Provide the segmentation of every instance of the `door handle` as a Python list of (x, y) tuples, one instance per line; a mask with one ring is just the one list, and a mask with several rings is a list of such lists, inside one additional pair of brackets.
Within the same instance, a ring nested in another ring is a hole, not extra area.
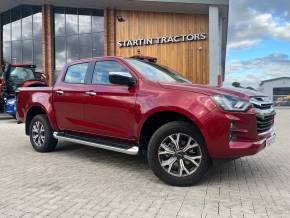
[(56, 92), (57, 96), (58, 94), (59, 96), (64, 94), (65, 93), (61, 90), (57, 90)]
[(96, 96), (97, 94), (98, 93), (91, 91), (85, 92), (86, 95), (92, 96)]

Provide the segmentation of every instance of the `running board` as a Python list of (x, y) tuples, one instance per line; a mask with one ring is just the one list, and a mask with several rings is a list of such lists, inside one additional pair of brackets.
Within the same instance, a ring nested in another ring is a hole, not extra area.
[(53, 134), (54, 138), (63, 140), (75, 143), (77, 143), (97, 148), (123, 153), (130, 155), (137, 155), (139, 152), (139, 147), (135, 145), (128, 145), (123, 143), (119, 143), (113, 142), (106, 140), (101, 140), (77, 136), (60, 132), (54, 132)]

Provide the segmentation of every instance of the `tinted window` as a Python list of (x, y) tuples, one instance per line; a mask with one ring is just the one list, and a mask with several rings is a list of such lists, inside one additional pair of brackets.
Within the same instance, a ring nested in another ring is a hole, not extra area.
[(33, 52), (34, 56), (34, 63), (37, 67), (37, 69), (41, 69), (42, 67), (42, 42), (39, 40), (35, 40), (34, 43), (34, 48), (33, 46), (34, 54)]
[(78, 34), (78, 22), (77, 9), (66, 9), (66, 20), (65, 18), (66, 24), (66, 33), (67, 35), (71, 35)]
[(55, 36), (64, 36), (65, 34), (65, 16), (64, 14), (60, 14), (56, 13), (54, 16), (54, 22), (55, 32)]
[(112, 72), (128, 72), (128, 70), (120, 64), (118, 62), (112, 61), (103, 61), (99, 62), (96, 62), (94, 71), (93, 76), (92, 84), (111, 84), (109, 80), (109, 73)]
[(39, 40), (40, 41), (41, 41), (42, 35), (42, 13), (40, 12), (33, 15), (33, 32), (34, 38)]
[(19, 67), (13, 67), (11, 68), (11, 72), (10, 74), (11, 80), (21, 81), (21, 82), (29, 80), (31, 80), (35, 79), (35, 76), (33, 70), (29, 68)]
[(148, 80), (164, 83), (192, 83), (174, 71), (169, 69), (166, 67), (153, 63), (150, 62), (133, 59), (127, 59), (128, 63), (136, 69)]
[(78, 64), (70, 66), (67, 71), (65, 78), (65, 82), (70, 83), (79, 83), (84, 84), (85, 82), (85, 78), (86, 74), (89, 64), (90, 63), (81, 63), (83, 64)]
[(80, 44), (79, 48), (80, 58), (84, 58), (91, 57), (92, 55), (92, 38), (91, 34), (83, 34), (82, 37), (79, 38), (79, 42)]
[(66, 56), (65, 41), (65, 37), (56, 37), (55, 40), (55, 65), (56, 69), (61, 69), (66, 63)]
[(12, 11), (9, 11), (2, 14), (3, 35), (3, 41), (11, 41), (11, 14), (10, 12)]
[(42, 16), (41, 7), (35, 6), (19, 6), (2, 14), (3, 42), (3, 57), (5, 62), (10, 63), (23, 64), (21, 63), (35, 64), (40, 72), (41, 71), (42, 65), (42, 25)]
[(23, 57), (23, 63), (28, 64), (34, 63), (33, 62), (33, 41), (31, 40), (24, 40), (22, 43), (22, 50), (25, 55)]
[(5, 62), (10, 62), (11, 60), (11, 42), (3, 42), (3, 58)]
[(290, 95), (290, 87), (283, 87), (279, 88), (273, 88), (273, 94), (276, 95)]
[(22, 62), (21, 47), (21, 41), (12, 41), (12, 63), (24, 63)]
[(32, 16), (28, 17), (27, 17), (22, 20), (22, 28), (23, 28), (22, 32), (23, 36), (22, 34), (23, 39), (31, 39), (32, 37)]
[(73, 61), (79, 59), (79, 54), (78, 56), (79, 52), (78, 41), (78, 36), (76, 35), (72, 35), (74, 36), (68, 36), (66, 40), (67, 40), (67, 61), (68, 63)]
[(63, 66), (65, 64), (81, 58), (89, 58), (95, 56), (102, 56), (104, 53), (104, 14), (103, 10), (90, 9), (74, 8), (70, 8), (54, 7), (55, 47), (55, 67), (58, 72)]
[(97, 33), (93, 34), (93, 45), (92, 49), (93, 57), (102, 56), (104, 53), (104, 41), (103, 32), (99, 33)]
[(92, 32), (91, 25), (92, 22), (91, 21), (92, 17), (91, 19), (91, 16), (81, 15), (79, 15), (79, 30), (80, 34), (83, 33), (88, 33)]
[(100, 16), (93, 16), (92, 19), (92, 32), (100, 32), (104, 31), (104, 17)]
[(21, 40), (21, 20), (20, 20), (13, 22), (12, 25), (12, 40)]

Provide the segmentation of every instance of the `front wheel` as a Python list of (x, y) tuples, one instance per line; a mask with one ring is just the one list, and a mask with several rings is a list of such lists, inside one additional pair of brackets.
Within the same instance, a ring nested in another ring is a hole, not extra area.
[(210, 161), (204, 141), (199, 132), (194, 126), (189, 123), (181, 121), (175, 121), (166, 124), (159, 128), (153, 135), (149, 143), (148, 152), (148, 162), (155, 175), (168, 184), (176, 186), (191, 186), (198, 182), (206, 173), (208, 169)]
[(53, 137), (53, 131), (51, 127), (48, 119), (46, 115), (36, 115), (32, 120), (30, 124), (29, 130), (30, 140), (33, 147), (36, 151), (41, 152), (49, 152), (54, 150), (58, 141), (58, 140)]

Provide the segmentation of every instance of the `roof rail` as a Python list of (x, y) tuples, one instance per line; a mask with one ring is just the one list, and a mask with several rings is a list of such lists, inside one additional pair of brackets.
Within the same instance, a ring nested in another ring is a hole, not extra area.
[(134, 56), (129, 57), (131, 58), (141, 60), (148, 61), (149, 62), (156, 63), (157, 62), (157, 58), (148, 56), (136, 55)]

